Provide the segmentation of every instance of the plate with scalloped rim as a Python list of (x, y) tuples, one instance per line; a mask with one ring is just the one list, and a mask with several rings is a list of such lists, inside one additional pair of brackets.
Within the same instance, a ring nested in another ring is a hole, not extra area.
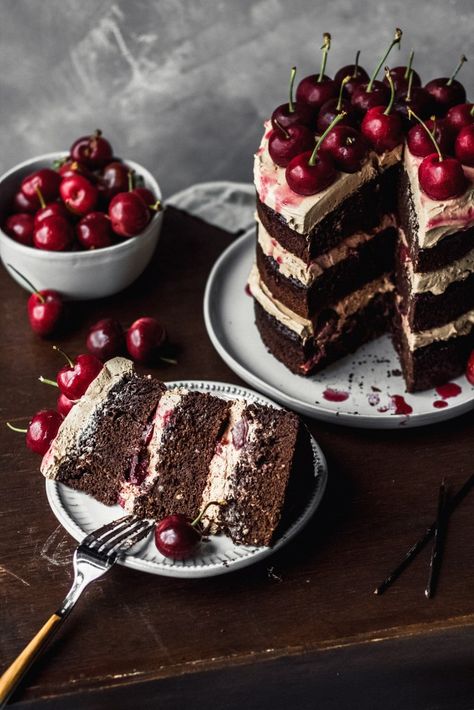
[(216, 350), (229, 367), (245, 381), (284, 406), (307, 416), (344, 425), (365, 428), (382, 428), (413, 427), (435, 423), (460, 415), (474, 407), (474, 388), (462, 374), (448, 386), (413, 394), (406, 392), (398, 358), (388, 334), (361, 347), (357, 351), (309, 378), (294, 374), (268, 352), (261, 339), (254, 320), (253, 300), (245, 289), (255, 252), (255, 230), (253, 229), (232, 243), (217, 260), (209, 276), (204, 297), (204, 317), (208, 334)]
[[(196, 578), (220, 575), (256, 563), (279, 549), (297, 534), (306, 524), (320, 505), (327, 483), (327, 468), (324, 454), (312, 436), (311, 438), (314, 472), (314, 486), (308, 500), (302, 501), (299, 516), (278, 537), (272, 547), (254, 547), (234, 544), (230, 538), (224, 535), (211, 535), (202, 542), (194, 557), (181, 561), (174, 561), (161, 555), (155, 546), (152, 533), (143, 541), (134, 546), (119, 562), (125, 566), (149, 573), (173, 577)], [(86, 494), (69, 488), (63, 484), (52, 480), (46, 480), (46, 490), (48, 501), (54, 514), (66, 530), (79, 542), (89, 533), (112, 520), (123, 516), (124, 512), (120, 505), (106, 506)], [(194, 381), (177, 381), (165, 383), (168, 387), (178, 386), (210, 393), (225, 399), (239, 398), (280, 408), (275, 402), (246, 388), (218, 382)]]

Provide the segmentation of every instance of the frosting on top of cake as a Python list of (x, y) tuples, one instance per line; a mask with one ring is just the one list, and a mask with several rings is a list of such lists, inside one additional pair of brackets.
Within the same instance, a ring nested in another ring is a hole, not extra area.
[(55, 479), (57, 475), (61, 462), (67, 459), (76, 446), (80, 437), (82, 437), (88, 426), (93, 420), (95, 414), (105, 401), (112, 388), (121, 380), (131, 375), (134, 370), (133, 362), (125, 358), (117, 357), (106, 362), (98, 375), (91, 383), (85, 393), (70, 411), (62, 423), (57, 434), (43, 458), (40, 469), (45, 477)]
[(446, 200), (434, 200), (423, 193), (420, 187), (418, 176), (418, 168), (424, 158), (414, 156), (406, 146), (404, 157), (404, 164), (410, 183), (418, 224), (418, 240), (420, 248), (432, 248), (444, 237), (474, 226), (474, 169), (463, 165), (463, 169), (469, 184), (464, 193), (458, 197)]
[(270, 121), (264, 123), (264, 134), (260, 145), (254, 157), (254, 182), (260, 200), (270, 208), (281, 215), (292, 229), (301, 234), (306, 234), (328, 214), (332, 212), (347, 197), (373, 178), (380, 172), (400, 161), (403, 148), (402, 143), (391, 151), (378, 155), (374, 152), (370, 152), (360, 170), (355, 173), (339, 173), (337, 179), (326, 189), (314, 195), (308, 196), (299, 195), (292, 191), (286, 182), (285, 169), (274, 163), (268, 151), (268, 139), (272, 129)]

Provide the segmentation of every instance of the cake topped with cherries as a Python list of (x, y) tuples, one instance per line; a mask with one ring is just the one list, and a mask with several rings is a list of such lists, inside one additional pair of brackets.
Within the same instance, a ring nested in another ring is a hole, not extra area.
[(359, 51), (354, 64), (342, 67), (331, 80), (325, 73), (332, 37), (324, 33), (320, 71), (299, 81), (294, 99), (295, 66), (291, 69), (289, 102), (278, 106), (264, 125), (264, 134), (255, 155), (254, 178), (257, 196), (257, 231), (256, 260), (249, 277), (249, 289), (254, 299), (256, 324), (267, 349), (296, 374), (311, 375), (389, 330), (399, 355), (408, 392), (434, 387), (462, 373), (474, 344), (474, 105), (466, 102), (466, 91), (456, 77), (466, 59), (463, 55), (452, 76), (435, 79), (424, 85), (413, 67), (413, 50), (406, 66), (386, 67), (391, 50), (400, 44), (402, 33), (398, 27), (385, 53), (370, 76), (359, 64)]

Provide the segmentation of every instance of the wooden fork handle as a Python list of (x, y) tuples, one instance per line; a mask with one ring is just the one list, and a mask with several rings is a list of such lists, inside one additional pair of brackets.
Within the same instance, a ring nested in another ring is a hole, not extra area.
[(11, 694), (15, 689), (34, 661), (43, 649), (50, 638), (63, 620), (63, 617), (55, 613), (51, 616), (34, 637), (13, 662), (3, 674), (0, 679), (0, 708), (3, 708)]

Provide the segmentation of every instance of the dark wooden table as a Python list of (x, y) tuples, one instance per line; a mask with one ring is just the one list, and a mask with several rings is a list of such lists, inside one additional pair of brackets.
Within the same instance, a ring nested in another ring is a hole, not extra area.
[[(443, 424), (412, 430), (380, 431), (356, 430), (314, 421), (308, 423), (327, 455), (330, 475), (328, 491), (320, 510), (302, 534), (278, 554), (257, 566), (220, 577), (195, 581), (152, 576), (117, 567), (88, 590), (56, 640), (13, 699), (20, 708), (116, 708), (120, 710), (208, 706), (214, 708), (414, 708), (474, 708), (474, 524), (474, 492), (452, 518), (437, 596), (429, 602), (424, 596), (429, 549), (382, 598), (373, 595), (374, 587), (435, 516), (438, 486), (443, 475), (456, 487), (474, 470), (473, 418), (471, 414)], [(61, 363), (48, 342), (36, 338), (29, 330), (25, 309), (27, 294), (2, 271), (0, 275), (1, 343), (0, 593), (0, 668), (6, 667), (61, 601), (71, 582), (73, 541), (50, 512), (37, 457), (25, 449), (23, 437), (6, 430), (5, 420), (23, 423), (38, 409), (54, 405), (56, 391), (37, 382), (38, 375), (52, 376)], [(71, 355), (83, 351), (87, 327), (101, 317), (113, 315), (126, 324), (140, 315), (155, 315), (167, 325), (173, 340), (180, 346), (179, 364), (153, 371), (162, 379), (197, 378), (239, 382), (211, 347), (202, 318), (202, 293), (211, 264), (233, 237), (170, 208), (155, 259), (138, 283), (117, 297), (73, 306), (70, 330), (59, 341)]]

